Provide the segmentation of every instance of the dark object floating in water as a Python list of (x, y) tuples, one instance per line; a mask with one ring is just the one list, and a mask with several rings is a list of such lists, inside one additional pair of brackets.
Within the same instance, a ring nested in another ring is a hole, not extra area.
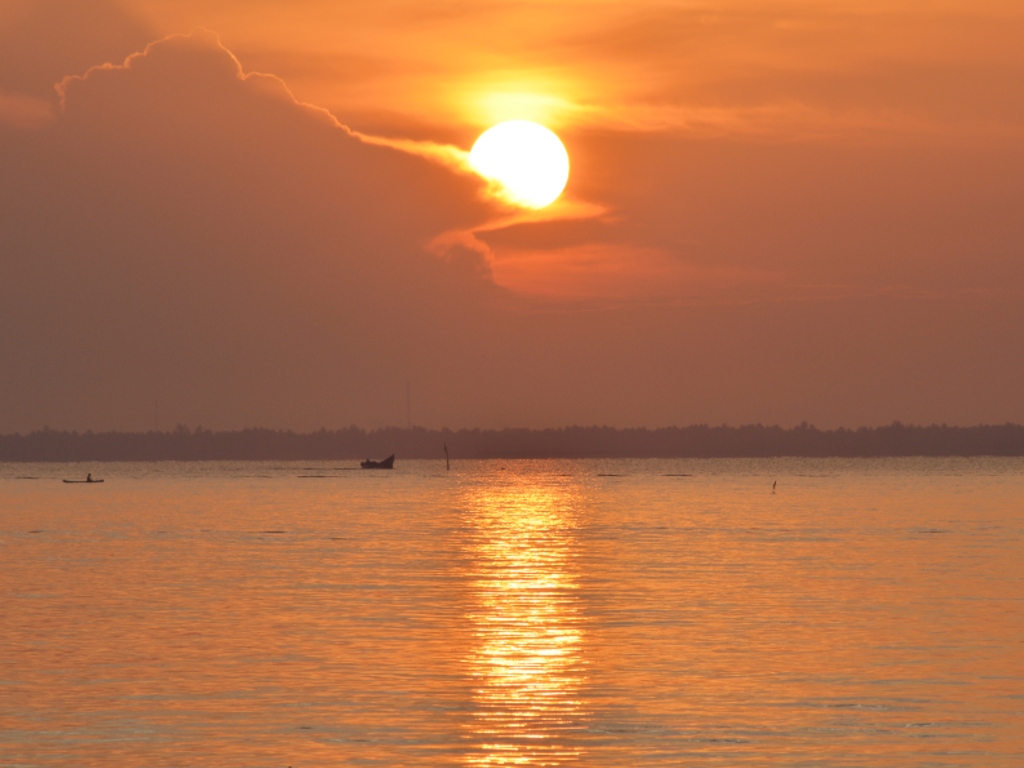
[(596, 476), (601, 477), (621, 477), (624, 475), (619, 474), (607, 473), (600, 473)]
[(669, 477), (692, 477), (692, 474), (682, 473), (669, 473), (662, 476)]
[(63, 479), (63, 483), (74, 484), (83, 484), (81, 483), (89, 484), (98, 483), (102, 483), (105, 481), (102, 479), (93, 479), (90, 472), (85, 480), (75, 480)]
[(393, 454), (386, 459), (379, 461), (373, 461), (369, 459), (362, 461), (360, 465), (362, 469), (393, 469), (395, 455)]
[(45, 530), (43, 529), (35, 529), (27, 531), (30, 534), (37, 534), (45, 532)]
[(36, 480), (41, 479), (37, 476), (16, 476), (15, 479), (20, 480)]
[(300, 478), (313, 479), (325, 479), (331, 477), (327, 475), (297, 475), (296, 477)]
[(283, 534), (287, 532), (283, 530), (282, 530), (265, 530), (261, 533), (268, 534)]

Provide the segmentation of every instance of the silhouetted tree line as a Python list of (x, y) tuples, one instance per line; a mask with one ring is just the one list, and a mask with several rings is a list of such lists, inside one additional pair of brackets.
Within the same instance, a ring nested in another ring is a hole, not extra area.
[(760, 424), (736, 427), (699, 425), (684, 427), (621, 429), (606, 427), (570, 427), (557, 429), (441, 430), (391, 428), (368, 431), (355, 427), (306, 433), (260, 429), (219, 432), (179, 425), (174, 431), (145, 433), (41, 431), (0, 436), (0, 461), (307, 460), (341, 460), (383, 457), (393, 453), (403, 458), (441, 458), (446, 443), (453, 458), (722, 458), (791, 456), (806, 457), (969, 456), (1024, 456), (1024, 426), (1012, 424), (966, 427), (904, 425), (896, 421), (887, 427), (821, 430), (805, 423), (790, 429)]

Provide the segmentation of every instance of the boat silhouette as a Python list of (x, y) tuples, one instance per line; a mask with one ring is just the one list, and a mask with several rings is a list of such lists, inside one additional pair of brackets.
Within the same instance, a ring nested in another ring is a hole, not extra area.
[(369, 459), (362, 461), (360, 465), (362, 469), (393, 469), (395, 456), (393, 454), (382, 461), (373, 461)]
[(63, 479), (63, 483), (74, 484), (87, 484), (102, 483), (105, 481), (102, 479), (93, 479), (90, 472), (85, 480), (80, 480)]

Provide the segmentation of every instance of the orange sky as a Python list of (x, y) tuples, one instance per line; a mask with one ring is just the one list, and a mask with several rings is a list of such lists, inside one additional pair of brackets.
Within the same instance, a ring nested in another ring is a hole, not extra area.
[[(294, 427), (404, 424), (406, 384), (413, 390), (413, 421), (429, 426), (646, 425), (809, 421), (824, 426), (912, 422), (1024, 421), (1024, 49), (1024, 7), (1012, 2), (467, 3), (183, 0), (0, 0), (0, 230), (5, 234), (0, 291), (0, 430), (150, 428), (159, 402), (163, 425)], [(485, 198), (483, 182), (450, 163), (487, 126), (508, 118), (535, 119), (558, 131), (570, 152), (572, 171), (564, 199), (537, 215), (511, 211)]]

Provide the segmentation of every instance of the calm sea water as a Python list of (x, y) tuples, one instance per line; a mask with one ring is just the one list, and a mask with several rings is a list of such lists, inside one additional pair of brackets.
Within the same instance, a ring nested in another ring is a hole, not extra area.
[[(67, 465), (0, 465), (0, 766), (702, 766), (1024, 766), (1024, 460), (952, 460), (591, 461), (479, 462), (401, 462), (393, 472), (362, 472), (344, 462)], [(89, 472), (106, 479), (103, 485), (64, 485), (59, 479)]]

